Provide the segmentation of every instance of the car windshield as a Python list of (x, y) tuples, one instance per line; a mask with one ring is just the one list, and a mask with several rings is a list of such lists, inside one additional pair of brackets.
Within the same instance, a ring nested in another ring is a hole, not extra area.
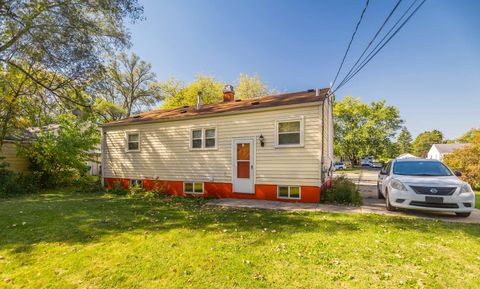
[(409, 161), (407, 162), (396, 162), (393, 169), (393, 173), (398, 175), (421, 176), (451, 176), (452, 174), (450, 170), (441, 162), (423, 161)]

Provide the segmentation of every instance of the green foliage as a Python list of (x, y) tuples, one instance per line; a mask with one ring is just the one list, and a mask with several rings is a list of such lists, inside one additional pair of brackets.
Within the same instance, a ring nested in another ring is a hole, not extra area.
[(148, 110), (155, 106), (163, 99), (160, 88), (157, 84), (156, 76), (152, 69), (150, 64), (142, 60), (135, 54), (128, 55), (123, 52), (111, 59), (104, 73), (96, 81), (96, 96), (101, 98), (95, 104), (94, 108), (107, 120), (114, 120), (130, 116), (133, 114)]
[(422, 133), (417, 136), (412, 144), (413, 148), (413, 154), (419, 157), (423, 157), (423, 158), (427, 157), (428, 153), (428, 152), (433, 144), (440, 144), (444, 142), (443, 138), (443, 134), (438, 130), (433, 130), (431, 131), (426, 131)]
[(334, 107), (335, 135), (335, 154), (349, 159), (354, 164), (358, 164), (360, 158), (364, 156), (385, 157), (394, 157), (395, 149), (391, 140), (395, 135), (402, 123), (399, 111), (396, 107), (386, 105), (385, 101), (373, 102), (369, 105), (361, 102), (360, 98), (353, 98), (349, 96), (342, 101), (335, 102)]
[(75, 186), (75, 191), (80, 193), (95, 194), (101, 194), (105, 193), (105, 190), (101, 183), (100, 178), (96, 176), (85, 175), (77, 179), (73, 184), (74, 188)]
[(479, 132), (480, 134), (480, 128), (472, 128), (460, 137), (458, 138), (456, 142), (461, 143), (470, 143), (474, 141), (475, 137)]
[(268, 85), (261, 81), (260, 77), (256, 74), (252, 76), (245, 74), (240, 74), (239, 78), (235, 86), (235, 95), (240, 99), (244, 99), (258, 97), (278, 93), (273, 89), (269, 89)]
[[(189, 84), (185, 84), (182, 82), (173, 78), (164, 83), (159, 84), (158, 88), (165, 97), (165, 101), (162, 106), (162, 108), (177, 108), (183, 106), (193, 106), (197, 104), (197, 98), (198, 92), (202, 92), (202, 100), (203, 104), (209, 104), (223, 102), (223, 88), (226, 83), (222, 81), (217, 81), (214, 77), (210, 76), (197, 75), (196, 79)], [(263, 83), (258, 75), (251, 76), (241, 73), (235, 87), (236, 98), (244, 99), (276, 93), (275, 89), (269, 89), (267, 84)]]
[(58, 118), (58, 128), (42, 131), (34, 142), (22, 147), (21, 153), (29, 159), (31, 164), (31, 170), (39, 175), (42, 187), (53, 187), (71, 182), (86, 174), (87, 170), (86, 161), (90, 160), (89, 153), (99, 142), (99, 131), (95, 125), (87, 121), (81, 121), (77, 119), (72, 115), (60, 115)]
[(403, 127), (397, 139), (396, 146), (398, 150), (398, 154), (411, 153), (412, 153), (412, 137), (410, 133), (406, 127)]
[(446, 155), (443, 160), (452, 170), (462, 172), (462, 179), (467, 182), (471, 184), (471, 186), (477, 189), (480, 189), (480, 131), (472, 133), (469, 139), (470, 145), (465, 146), (454, 151), (450, 154)]
[(0, 158), (0, 198), (4, 198), (19, 195), (36, 192), (36, 187), (37, 183), (36, 179), (34, 175), (17, 173), (9, 170), (9, 165)]
[(120, 196), (126, 195), (128, 194), (128, 190), (124, 188), (120, 182), (117, 181), (113, 183), (112, 188), (108, 189), (107, 192), (108, 193), (116, 195), (122, 195)]
[(194, 81), (187, 85), (185, 85), (181, 82), (175, 79), (171, 79), (165, 83), (161, 84), (161, 89), (165, 97), (165, 101), (162, 106), (162, 108), (175, 108), (183, 106), (193, 106), (197, 104), (197, 98), (198, 92), (202, 92), (202, 98), (203, 104), (209, 104), (221, 102), (223, 99), (223, 83), (216, 81), (214, 77), (208, 76), (198, 75)]
[(360, 206), (362, 202), (360, 194), (355, 184), (346, 177), (342, 175), (336, 177), (333, 181), (331, 189), (329, 188), (322, 192), (321, 197), (321, 203), (330, 203), (352, 205)]

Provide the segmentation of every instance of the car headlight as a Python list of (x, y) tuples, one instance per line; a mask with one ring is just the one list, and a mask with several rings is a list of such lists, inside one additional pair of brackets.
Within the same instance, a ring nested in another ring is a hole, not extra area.
[(399, 181), (395, 180), (391, 180), (390, 185), (393, 188), (397, 190), (403, 191), (407, 191), (407, 189), (404, 184)]
[(469, 184), (465, 184), (461, 186), (460, 193), (473, 193), (473, 191)]

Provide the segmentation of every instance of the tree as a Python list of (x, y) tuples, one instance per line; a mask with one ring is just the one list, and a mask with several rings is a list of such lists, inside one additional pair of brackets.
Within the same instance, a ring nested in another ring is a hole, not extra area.
[[(101, 64), (104, 55), (125, 47), (129, 44), (129, 37), (124, 25), (124, 20), (129, 17), (133, 22), (142, 18), (143, 8), (134, 0), (109, 0), (95, 1), (79, 0), (74, 2), (61, 0), (7, 0), (0, 3), (0, 63), (17, 69), (38, 85), (47, 90), (59, 101), (66, 101), (88, 106), (88, 100), (72, 97), (77, 95), (63, 92), (66, 87), (72, 88), (90, 79), (91, 75), (96, 72)], [(25, 69), (25, 65), (32, 69)]]
[(457, 140), (458, 143), (469, 143), (473, 141), (476, 135), (476, 134), (480, 133), (480, 128), (472, 128), (460, 137)]
[(98, 127), (87, 119), (85, 120), (76, 118), (73, 114), (66, 115), (64, 114), (58, 116), (55, 122), (58, 124), (58, 128), (52, 129), (45, 129), (40, 132), (36, 140), (30, 144), (23, 144), (20, 152), (30, 160), (32, 170), (40, 179), (41, 184), (45, 186), (54, 186), (69, 181), (73, 178), (85, 174), (87, 170), (86, 161), (90, 160), (89, 151), (95, 148), (99, 141), (99, 134)]
[(396, 145), (398, 150), (398, 154), (411, 153), (412, 151), (412, 137), (410, 133), (406, 127), (403, 127), (397, 139)]
[(237, 98), (244, 99), (257, 97), (274, 94), (277, 92), (273, 89), (269, 89), (267, 84), (261, 81), (260, 77), (256, 74), (252, 76), (245, 74), (240, 74), (239, 78), (236, 84), (235, 91)]
[[(58, 107), (48, 95), (44, 89), (15, 67), (6, 65), (7, 66), (0, 66), (0, 148), (2, 147), (4, 139), (8, 136), (14, 136), (21, 137), (25, 128), (32, 126), (38, 126), (40, 122), (50, 119), (51, 110)], [(32, 66), (24, 66), (24, 70), (31, 71)]]
[(131, 116), (132, 114), (144, 111), (149, 109), (156, 105), (162, 98), (160, 90), (156, 84), (156, 75), (151, 69), (151, 65), (140, 59), (137, 55), (133, 53), (129, 56), (122, 52), (118, 57), (111, 60), (103, 76), (98, 81), (98, 87), (97, 91), (102, 98), (95, 103), (97, 111), (104, 112), (104, 118), (108, 120), (113, 120)]
[(452, 170), (462, 172), (462, 179), (471, 184), (474, 188), (480, 189), (480, 131), (474, 131), (470, 134), (469, 141), (469, 145), (462, 147), (445, 156), (443, 160)]
[(347, 96), (343, 101), (335, 102), (334, 107), (335, 137), (335, 154), (347, 158), (354, 164), (358, 164), (361, 156), (373, 156), (375, 157), (386, 156), (392, 153), (392, 148), (393, 144), (391, 138), (395, 136), (402, 123), (398, 109), (392, 106), (385, 105), (385, 101), (373, 102), (369, 105), (361, 102), (360, 98), (354, 98)]
[[(173, 78), (159, 85), (161, 92), (165, 97), (165, 101), (162, 106), (162, 108), (175, 108), (183, 106), (193, 106), (197, 104), (197, 98), (198, 92), (202, 92), (202, 100), (204, 104), (209, 104), (222, 102), (223, 98), (223, 88), (226, 83), (222, 81), (218, 81), (212, 76), (197, 75), (194, 81), (188, 84), (182, 82)], [(268, 94), (275, 93), (275, 90), (269, 89), (267, 85), (261, 81), (257, 74), (251, 77), (245, 74), (240, 74), (235, 91), (236, 97), (241, 99), (266, 95)]]
[(214, 77), (199, 75), (192, 82), (186, 85), (182, 82), (175, 79), (171, 79), (165, 83), (160, 85), (160, 89), (165, 97), (165, 101), (162, 106), (162, 108), (177, 108), (183, 106), (193, 106), (197, 104), (198, 91), (202, 93), (202, 100), (203, 104), (209, 104), (221, 102), (223, 98), (223, 94), (222, 90), (225, 83), (216, 81)]
[(433, 131), (426, 131), (422, 133), (417, 136), (412, 144), (413, 148), (413, 153), (417, 156), (426, 158), (428, 154), (428, 152), (433, 144), (440, 144), (444, 142), (443, 139), (443, 135), (440, 131), (436, 130), (431, 130)]

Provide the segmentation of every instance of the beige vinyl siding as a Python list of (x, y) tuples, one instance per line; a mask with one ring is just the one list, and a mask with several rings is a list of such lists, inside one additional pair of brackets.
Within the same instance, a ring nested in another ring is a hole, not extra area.
[[(229, 115), (217, 116), (184, 120), (104, 128), (105, 139), (104, 148), (105, 155), (104, 166), (104, 177), (140, 178), (166, 180), (181, 180), (220, 182), (232, 183), (232, 142), (233, 138), (252, 137), (256, 139), (255, 151), (256, 165), (256, 184), (310, 185), (319, 186), (320, 134), (320, 105), (309, 105), (309, 106)], [(282, 148), (274, 148), (276, 120), (304, 117), (304, 147)], [(215, 127), (217, 131), (217, 149), (211, 150), (191, 150), (189, 146), (191, 128)], [(140, 131), (140, 152), (126, 152), (126, 134), (130, 131)], [(265, 139), (265, 146), (261, 148), (258, 138), (262, 133)]]
[(6, 161), (9, 165), (9, 169), (10, 169), (15, 172), (24, 172), (28, 170), (29, 163), (27, 159), (25, 157), (19, 156), (18, 157), (17, 152), (16, 145), (13, 143), (7, 142), (3, 144), (3, 145), (0, 152), (0, 161), (2, 160)]

